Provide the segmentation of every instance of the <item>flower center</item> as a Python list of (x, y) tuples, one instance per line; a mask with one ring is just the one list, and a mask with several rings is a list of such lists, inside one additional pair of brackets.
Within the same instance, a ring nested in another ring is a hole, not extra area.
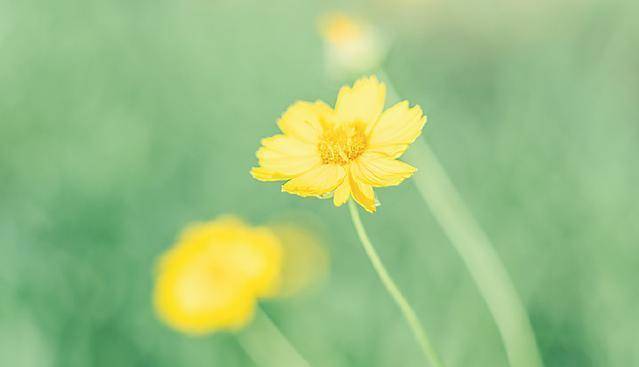
[(360, 156), (365, 150), (367, 146), (367, 141), (365, 131), (365, 124), (362, 122), (351, 122), (353, 123), (340, 124), (333, 126), (325, 126), (323, 134), (318, 143), (318, 150), (323, 164), (335, 164), (344, 165)]

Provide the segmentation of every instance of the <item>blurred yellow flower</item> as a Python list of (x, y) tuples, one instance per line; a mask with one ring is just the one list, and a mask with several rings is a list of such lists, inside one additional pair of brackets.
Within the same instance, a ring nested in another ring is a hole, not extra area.
[(154, 305), (160, 318), (176, 329), (189, 334), (201, 334), (215, 331), (241, 328), (251, 320), (258, 297), (272, 296), (277, 291), (280, 281), (283, 255), (280, 242), (268, 228), (251, 228), (232, 216), (208, 222), (195, 224), (187, 228), (181, 235), (174, 247), (166, 252), (160, 260), (157, 273), (154, 294)]
[(280, 223), (270, 227), (277, 236), (281, 243), (284, 250), (283, 264), (281, 280), (281, 285), (277, 295), (284, 296), (293, 296), (298, 294), (324, 278), (327, 272), (329, 263), (329, 256), (324, 245), (314, 233), (303, 226), (290, 223)]
[(272, 181), (289, 180), (282, 187), (282, 191), (305, 197), (309, 196), (322, 197), (333, 194), (333, 203), (339, 207), (352, 197), (370, 213), (376, 210), (373, 187), (395, 186), (413, 174), (415, 168), (397, 159), (420, 134), (426, 120), (419, 106), (409, 107), (408, 101), (402, 101), (384, 111), (386, 87), (373, 76), (359, 79), (352, 87), (345, 86), (340, 89), (334, 109), (320, 101), (314, 103), (299, 101), (290, 106), (277, 123), (283, 133), (262, 140), (262, 146), (257, 152), (259, 166), (250, 170), (253, 177), (262, 181)]
[(352, 73), (358, 74), (368, 72), (379, 66), (385, 54), (385, 43), (377, 30), (361, 19), (352, 17), (340, 12), (332, 12), (319, 17), (318, 22), (319, 32), (324, 41), (326, 64), (329, 72), (335, 76)]
[(319, 20), (319, 28), (320, 32), (326, 41), (335, 44), (343, 44), (356, 41), (362, 37), (364, 33), (365, 24), (359, 20), (339, 12), (324, 14)]

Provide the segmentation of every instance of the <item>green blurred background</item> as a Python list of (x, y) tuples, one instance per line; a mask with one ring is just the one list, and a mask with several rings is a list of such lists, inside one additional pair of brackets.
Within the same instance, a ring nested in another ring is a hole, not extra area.
[[(292, 100), (320, 98), (332, 103), (341, 82), (325, 77), (321, 38), (316, 34), (316, 17), (340, 4), (324, 1), (107, 0), (0, 0), (0, 366), (254, 366), (231, 333), (195, 339), (178, 334), (156, 320), (150, 303), (153, 263), (185, 224), (233, 212), (258, 225), (286, 215), (313, 217), (332, 255), (332, 270), (324, 285), (300, 298), (266, 302), (263, 307), (313, 366), (424, 366), (422, 357), (395, 305), (385, 292), (360, 248), (345, 208), (336, 209), (327, 201), (304, 199), (280, 193), (277, 184), (259, 184), (248, 175), (260, 138), (276, 133), (275, 120)], [(401, 95), (423, 106), (430, 119), (424, 134), (502, 257), (530, 314), (546, 366), (639, 366), (639, 161), (639, 30), (637, 1), (505, 1), (381, 1), (351, 3), (345, 10), (369, 18), (394, 39), (385, 68)], [(379, 190), (381, 210), (364, 218), (373, 239), (389, 269), (416, 308), (448, 366), (506, 366), (506, 358), (497, 329), (465, 267), (410, 182), (397, 188)]]

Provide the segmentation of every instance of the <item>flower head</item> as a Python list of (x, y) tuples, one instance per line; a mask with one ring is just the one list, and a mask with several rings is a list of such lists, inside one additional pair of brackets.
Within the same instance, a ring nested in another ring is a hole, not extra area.
[(426, 120), (419, 106), (410, 107), (407, 101), (400, 102), (384, 111), (386, 87), (374, 76), (359, 79), (352, 87), (345, 86), (340, 89), (334, 109), (322, 102), (296, 102), (283, 114), (277, 124), (283, 133), (262, 140), (262, 146), (257, 152), (259, 166), (250, 170), (253, 177), (262, 181), (287, 181), (282, 187), (282, 191), (305, 197), (309, 196), (322, 197), (332, 194), (334, 205), (340, 206), (352, 198), (369, 212), (376, 211), (373, 187), (395, 186), (413, 174), (415, 168), (397, 159), (420, 134)]
[(251, 228), (235, 218), (228, 217), (205, 223), (194, 224), (183, 231), (177, 243), (160, 260), (156, 277), (154, 300), (156, 310), (161, 318), (169, 325), (185, 333), (198, 334), (219, 330), (241, 328), (252, 318), (257, 297), (272, 296), (279, 286), (282, 262), (282, 249), (279, 241), (271, 231), (265, 228)]
[(379, 66), (385, 54), (385, 43), (377, 30), (365, 21), (340, 12), (333, 12), (321, 16), (318, 21), (319, 32), (324, 41), (326, 64), (330, 73), (336, 76), (353, 73), (361, 73), (369, 71)]

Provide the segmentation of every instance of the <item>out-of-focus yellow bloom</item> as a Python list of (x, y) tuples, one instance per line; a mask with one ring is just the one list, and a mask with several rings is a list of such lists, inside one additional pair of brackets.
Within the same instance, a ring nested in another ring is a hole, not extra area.
[(253, 177), (262, 181), (272, 181), (289, 180), (282, 187), (282, 191), (305, 197), (309, 196), (322, 197), (333, 194), (334, 205), (340, 206), (352, 198), (369, 212), (376, 211), (373, 187), (395, 186), (413, 174), (415, 168), (397, 159), (420, 134), (426, 120), (419, 106), (409, 107), (408, 101), (402, 101), (384, 111), (386, 87), (374, 76), (359, 79), (352, 87), (346, 85), (340, 89), (334, 109), (322, 102), (297, 102), (290, 106), (277, 123), (283, 133), (262, 140), (262, 146), (257, 152), (259, 166), (250, 170)]
[(322, 15), (318, 20), (319, 32), (324, 40), (326, 63), (329, 72), (336, 76), (347, 74), (358, 74), (368, 72), (379, 66), (385, 54), (386, 49), (385, 44), (379, 33), (369, 24), (360, 19), (355, 18), (339, 12)]
[(325, 40), (333, 44), (344, 44), (357, 41), (364, 36), (365, 29), (365, 24), (359, 20), (339, 12), (324, 14), (319, 21), (319, 25), (320, 31)]
[(209, 222), (195, 224), (187, 228), (181, 235), (175, 246), (164, 254), (159, 263), (154, 294), (154, 302), (157, 313), (165, 322), (176, 329), (189, 334), (199, 334), (221, 330), (241, 328), (251, 320), (257, 298), (271, 296), (278, 290), (281, 276), (282, 262), (282, 248), (278, 239), (269, 229), (249, 227), (238, 219), (228, 217)]
[(324, 246), (317, 236), (311, 231), (302, 226), (291, 223), (282, 223), (270, 227), (281, 241), (284, 251), (283, 270), (281, 280), (281, 285), (278, 294), (282, 296), (292, 296), (297, 294), (324, 278), (328, 270), (329, 256)]

